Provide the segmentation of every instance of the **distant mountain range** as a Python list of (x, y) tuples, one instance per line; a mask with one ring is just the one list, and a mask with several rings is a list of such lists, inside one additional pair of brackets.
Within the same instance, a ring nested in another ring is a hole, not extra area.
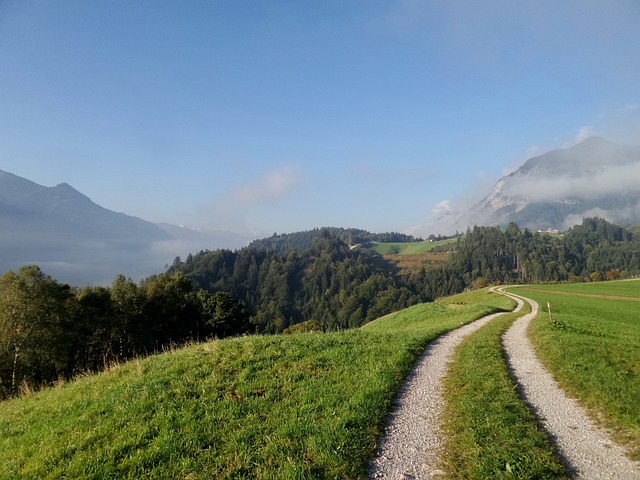
[(77, 285), (90, 284), (110, 284), (118, 274), (137, 279), (159, 272), (177, 256), (205, 249), (240, 248), (253, 239), (232, 233), (200, 231), (168, 224), (156, 224), (131, 216), (106, 209), (98, 205), (66, 183), (51, 187), (44, 187), (24, 178), (0, 170), (0, 273), (27, 264), (38, 264), (44, 272), (61, 281)]
[(500, 179), (486, 197), (457, 221), (457, 226), (463, 229), (475, 225), (496, 225), (505, 226), (512, 222), (530, 229), (552, 229), (565, 230), (576, 224), (580, 224), (584, 217), (600, 217), (617, 224), (640, 224), (640, 148), (616, 144), (599, 137), (591, 137), (576, 145), (563, 149), (554, 150), (528, 160), (514, 172)]
[[(109, 284), (121, 273), (136, 280), (160, 272), (178, 256), (221, 248), (238, 249), (248, 244), (253, 238), (230, 232), (198, 230), (170, 224), (157, 224), (101, 207), (66, 183), (51, 187), (45, 187), (0, 169), (0, 273), (27, 264), (38, 264), (45, 273), (72, 285)], [(582, 218), (597, 216), (618, 224), (640, 224), (640, 148), (616, 144), (599, 137), (592, 137), (573, 147), (555, 150), (528, 160), (516, 171), (500, 179), (486, 197), (454, 222), (460, 232), (473, 225), (507, 225), (511, 222), (530, 229), (565, 229), (582, 222)]]

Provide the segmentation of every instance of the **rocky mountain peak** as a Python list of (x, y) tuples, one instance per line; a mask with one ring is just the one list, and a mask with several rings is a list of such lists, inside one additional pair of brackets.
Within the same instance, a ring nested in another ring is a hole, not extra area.
[(617, 144), (600, 137), (591, 137), (578, 144), (567, 148), (554, 150), (528, 160), (514, 172), (500, 179), (486, 197), (458, 222), (462, 228), (476, 224), (496, 224), (505, 226), (512, 221), (529, 229), (552, 228), (562, 230), (580, 222), (585, 216), (599, 216), (615, 223), (636, 223), (640, 221), (640, 148)]

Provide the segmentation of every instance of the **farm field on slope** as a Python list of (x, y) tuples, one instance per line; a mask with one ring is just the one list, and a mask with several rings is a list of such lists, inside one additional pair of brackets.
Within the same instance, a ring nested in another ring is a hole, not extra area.
[(456, 242), (458, 238), (454, 238), (433, 242), (426, 241), (422, 242), (380, 242), (372, 244), (371, 248), (379, 254), (382, 255), (402, 255), (423, 254), (428, 253), (435, 248), (438, 247)]
[(220, 478), (363, 478), (390, 405), (403, 380), (425, 345), (440, 334), (496, 310), (513, 307), (511, 299), (481, 291), (457, 296), (438, 303), (422, 304), (378, 320), (361, 329), (325, 334), (314, 333), (240, 338), (209, 342), (126, 363), (113, 370), (0, 404), (0, 478)]
[(418, 271), (423, 267), (427, 269), (435, 269), (445, 264), (449, 259), (449, 253), (445, 252), (432, 252), (434, 248), (454, 243), (458, 240), (454, 238), (435, 242), (418, 242), (376, 243), (371, 245), (370, 248), (384, 257), (398, 268), (401, 274), (406, 274), (414, 271)]
[[(629, 289), (637, 288), (635, 297), (640, 297), (640, 281), (622, 281), (581, 285), (522, 287), (510, 289), (513, 293), (520, 293), (537, 301), (540, 307), (539, 317), (532, 323), (530, 332), (538, 357), (570, 395), (578, 399), (604, 425), (613, 429), (619, 442), (629, 447), (633, 459), (640, 460), (640, 354), (640, 309)], [(627, 300), (600, 297), (584, 297), (581, 293), (631, 297)], [(575, 289), (576, 295), (553, 292), (554, 287), (566, 292), (568, 288)], [(551, 303), (553, 323), (549, 321), (547, 302)], [(603, 287), (599, 291), (594, 285)]]

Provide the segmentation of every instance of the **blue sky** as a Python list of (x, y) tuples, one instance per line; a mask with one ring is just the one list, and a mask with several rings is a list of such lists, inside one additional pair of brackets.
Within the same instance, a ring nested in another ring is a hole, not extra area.
[(327, 226), (357, 227), (375, 231), (399, 231), (426, 235), (439, 232), (432, 223), (441, 211), (459, 209), (482, 197), (498, 179), (530, 157), (554, 148), (566, 147), (593, 133), (630, 145), (640, 145), (640, 3), (636, 1), (332, 1), (310, 2), (250, 1), (55, 1), (0, 0), (0, 168), (49, 187), (66, 181), (100, 205), (152, 221), (268, 235)]

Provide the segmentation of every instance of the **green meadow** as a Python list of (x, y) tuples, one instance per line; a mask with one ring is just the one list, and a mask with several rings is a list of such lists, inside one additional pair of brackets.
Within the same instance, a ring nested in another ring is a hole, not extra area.
[(588, 295), (594, 295), (617, 296), (634, 298), (640, 301), (640, 280), (624, 280), (620, 281), (613, 281), (585, 283), (558, 284), (550, 285), (529, 285), (525, 288), (534, 290), (549, 291), (581, 294)]
[(196, 479), (226, 478), (295, 479), (328, 478), (365, 479), (368, 463), (374, 454), (376, 441), (383, 431), (386, 414), (402, 382), (426, 344), (444, 332), (492, 312), (513, 307), (512, 300), (482, 291), (452, 297), (442, 302), (419, 305), (385, 317), (359, 329), (325, 334), (312, 333), (272, 336), (250, 336), (198, 344), (116, 366), (109, 371), (50, 388), (26, 397), (0, 403), (0, 478), (173, 478)]
[[(514, 302), (506, 297), (480, 290), (417, 306), (378, 319), (358, 329), (339, 332), (243, 337), (195, 344), (112, 367), (109, 371), (60, 384), (31, 395), (0, 403), (0, 478), (53, 478), (314, 479), (319, 478), (364, 479), (394, 397), (425, 345), (443, 333), (491, 312), (512, 310)], [(550, 289), (572, 289), (575, 293), (633, 297), (638, 282), (601, 282), (595, 290), (592, 284), (513, 288), (515, 292), (536, 299), (542, 308), (530, 331), (539, 356), (566, 389), (604, 422), (638, 456), (640, 413), (640, 318), (637, 301), (554, 293)], [(498, 317), (465, 340), (457, 350), (445, 385), (446, 407), (444, 431), (447, 439), (445, 457), (448, 474), (454, 478), (566, 478), (565, 472), (531, 412), (517, 394), (507, 368), (499, 338), (521, 312)], [(551, 302), (554, 322), (549, 322), (546, 301)]]
[[(568, 285), (552, 285), (512, 289), (513, 293), (520, 293), (537, 301), (541, 311), (531, 326), (530, 335), (540, 359), (568, 393), (576, 398), (591, 412), (595, 419), (613, 430), (619, 442), (627, 446), (633, 459), (640, 459), (640, 376), (640, 304), (636, 299), (640, 298), (640, 280)], [(607, 296), (625, 297), (629, 299), (607, 298)], [(549, 316), (548, 302), (551, 306), (551, 320)], [(588, 297), (583, 294), (600, 296)], [(573, 291), (576, 295), (566, 294)]]
[(438, 241), (432, 242), (425, 241), (423, 242), (399, 242), (377, 243), (371, 244), (371, 249), (381, 255), (400, 255), (423, 254), (428, 253), (435, 248), (441, 246), (457, 242), (457, 238)]

